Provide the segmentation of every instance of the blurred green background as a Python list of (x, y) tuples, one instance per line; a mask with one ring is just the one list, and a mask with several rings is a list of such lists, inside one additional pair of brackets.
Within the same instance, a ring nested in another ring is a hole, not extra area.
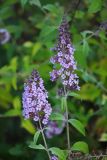
[[(98, 149), (104, 150), (106, 148), (107, 134), (107, 0), (58, 0), (19, 0), (0, 0), (0, 29), (7, 29), (11, 37), (9, 41), (4, 44), (0, 44), (0, 160), (21, 160), (43, 160), (48, 158), (44, 151), (38, 151), (30, 149), (28, 146), (36, 130), (35, 123), (29, 120), (25, 121), (22, 116), (22, 105), (21, 100), (23, 89), (23, 83), (32, 70), (34, 68), (38, 69), (42, 78), (44, 79), (45, 86), (49, 93), (49, 100), (54, 108), (60, 109), (61, 102), (61, 98), (58, 98), (57, 93), (57, 83), (52, 83), (49, 78), (49, 73), (52, 69), (49, 59), (54, 54), (49, 48), (53, 47), (57, 40), (58, 31), (57, 30), (64, 12), (64, 9), (68, 14), (68, 19), (70, 23), (70, 31), (73, 44), (76, 50), (75, 52), (75, 56), (78, 66), (78, 74), (80, 78), (80, 82), (81, 90), (78, 92), (79, 96), (74, 95), (69, 97), (68, 101), (70, 116), (78, 119), (85, 125), (87, 136), (85, 137), (81, 136), (74, 128), (70, 128), (71, 143), (81, 140), (85, 141), (89, 144), (90, 151)], [(67, 130), (64, 130), (61, 136), (56, 136), (49, 140), (47, 140), (49, 146), (58, 146), (63, 149), (65, 148), (66, 138), (65, 134)], [(42, 137), (38, 140), (42, 143)]]

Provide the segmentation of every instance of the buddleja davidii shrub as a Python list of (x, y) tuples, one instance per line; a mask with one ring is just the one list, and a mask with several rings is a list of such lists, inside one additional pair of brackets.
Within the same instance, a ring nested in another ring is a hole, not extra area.
[[(57, 54), (51, 58), (51, 64), (52, 62), (54, 68), (52, 72), (50, 72), (51, 81), (55, 81), (58, 80), (61, 82), (62, 98), (62, 102), (63, 114), (61, 114), (62, 110), (59, 107), (60, 112), (52, 112), (52, 108), (48, 101), (47, 100), (48, 96), (47, 92), (44, 87), (43, 81), (39, 74), (36, 70), (33, 71), (30, 77), (24, 86), (23, 101), (23, 114), (26, 119), (32, 118), (38, 125), (38, 130), (35, 134), (34, 136), (34, 140), (30, 145), (31, 148), (35, 149), (39, 149), (46, 150), (49, 159), (52, 160), (63, 160), (70, 159), (70, 153), (74, 150), (78, 150), (83, 152), (84, 153), (88, 153), (88, 147), (86, 143), (81, 141), (77, 142), (71, 146), (69, 125), (71, 124), (74, 128), (76, 128), (84, 137), (85, 135), (85, 131), (84, 127), (80, 121), (76, 119), (73, 119), (69, 117), (69, 112), (67, 103), (67, 99), (71, 92), (73, 91), (80, 90), (79, 83), (79, 78), (76, 73), (77, 67), (76, 60), (75, 62), (74, 56), (74, 52), (75, 50), (72, 44), (70, 39), (69, 26), (65, 16), (64, 16), (60, 25), (59, 30), (58, 42), (52, 50), (54, 50)], [(55, 135), (56, 135), (60, 134), (65, 126), (66, 126), (67, 148), (68, 149), (63, 150), (59, 148), (55, 147), (48, 148), (48, 146), (46, 140), (46, 135), (48, 139), (49, 138), (52, 138), (54, 134)], [(40, 144), (37, 144), (38, 139), (40, 134), (42, 134), (44, 145)], [(57, 120), (58, 121), (62, 121), (62, 124), (59, 128)]]

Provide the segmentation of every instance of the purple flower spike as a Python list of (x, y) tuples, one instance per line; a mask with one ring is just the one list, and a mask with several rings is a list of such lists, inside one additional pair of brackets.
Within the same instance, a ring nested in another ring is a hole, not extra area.
[(39, 74), (36, 70), (33, 70), (33, 71), (27, 82), (27, 83), (24, 84), (24, 91), (22, 100), (23, 106), (23, 115), (25, 118), (26, 119), (32, 118), (33, 120), (37, 122), (37, 121), (41, 120), (44, 125), (46, 125), (48, 123), (49, 117), (52, 111), (51, 105), (49, 104), (47, 100), (48, 96), (48, 94), (44, 87), (43, 81)]
[(59, 78), (61, 79), (61, 83), (68, 89), (73, 90), (80, 90), (80, 87), (78, 85), (79, 82), (78, 77), (75, 72), (75, 71), (77, 68), (76, 63), (74, 57), (74, 53), (75, 49), (73, 47), (71, 43), (70, 36), (70, 34), (68, 30), (69, 28), (68, 23), (65, 17), (66, 16), (64, 16), (61, 24), (59, 28), (59, 33), (58, 42), (53, 51), (56, 51), (57, 53), (58, 54), (53, 57), (52, 57), (50, 61), (53, 65), (58, 64), (60, 65), (60, 69), (55, 69), (50, 73), (51, 81), (55, 81)]
[(0, 44), (4, 44), (8, 42), (10, 38), (10, 36), (9, 32), (5, 29), (0, 29)]
[(52, 157), (51, 155), (51, 160), (58, 160), (58, 157), (54, 155)]
[(45, 132), (47, 138), (51, 139), (53, 136), (58, 135), (62, 133), (65, 126), (65, 121), (62, 122), (61, 126), (59, 126), (57, 121), (49, 121), (48, 126), (48, 128)]

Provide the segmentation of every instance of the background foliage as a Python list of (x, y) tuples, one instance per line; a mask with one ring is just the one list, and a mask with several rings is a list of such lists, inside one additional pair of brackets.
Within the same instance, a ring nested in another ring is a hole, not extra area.
[[(45, 152), (37, 151), (27, 148), (36, 130), (35, 124), (29, 120), (25, 121), (22, 116), (22, 108), (21, 99), (23, 88), (23, 84), (26, 78), (34, 68), (38, 69), (45, 82), (46, 89), (49, 91), (49, 99), (54, 109), (55, 108), (60, 108), (61, 98), (58, 98), (57, 93), (57, 83), (51, 83), (49, 79), (49, 72), (51, 71), (52, 67), (49, 60), (53, 53), (49, 49), (54, 46), (57, 38), (57, 30), (62, 18), (64, 11), (68, 12), (68, 19), (70, 23), (70, 31), (72, 35), (72, 41), (76, 49), (75, 53), (75, 57), (77, 61), (79, 70), (78, 69), (78, 74), (80, 77), (80, 82), (81, 90), (77, 93), (71, 93), (68, 100), (69, 109), (71, 116), (80, 120), (85, 125), (87, 137), (85, 137), (77, 133), (74, 128), (70, 128), (72, 143), (83, 140), (88, 143), (90, 151), (94, 149), (100, 149), (104, 150), (106, 148), (107, 134), (107, 61), (107, 25), (106, 21), (107, 17), (107, 0), (84, 0), (80, 1), (70, 0), (59, 0), (61, 1), (53, 0), (20, 0), (0, 0), (0, 28), (4, 28), (7, 29), (11, 36), (10, 42), (0, 46), (0, 160), (16, 160), (20, 158), (20, 160), (28, 159), (37, 160), (37, 159), (42, 160), (46, 158)], [(64, 150), (66, 141), (65, 129), (61, 135), (62, 136), (56, 136), (52, 139), (48, 141), (49, 146), (61, 146)], [(41, 137), (39, 140), (42, 141)]]

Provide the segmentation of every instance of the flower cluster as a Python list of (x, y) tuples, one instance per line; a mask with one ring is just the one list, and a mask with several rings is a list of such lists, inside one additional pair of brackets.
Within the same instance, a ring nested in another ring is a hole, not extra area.
[(61, 24), (59, 28), (59, 32), (58, 43), (52, 50), (58, 53), (56, 55), (50, 59), (51, 63), (54, 65), (54, 68), (55, 68), (55, 64), (57, 65), (58, 64), (60, 65), (60, 69), (56, 69), (52, 69), (54, 70), (50, 73), (51, 79), (51, 81), (54, 81), (58, 79), (59, 78), (61, 78), (61, 81), (63, 85), (67, 88), (71, 90), (78, 90), (81, 88), (78, 86), (78, 82), (79, 83), (77, 74), (75, 72), (76, 68), (77, 70), (76, 63), (74, 57), (74, 53), (75, 49), (73, 47), (71, 43), (70, 36), (70, 34), (68, 30), (69, 28), (68, 23), (65, 17), (66, 16), (64, 16)]
[(10, 37), (10, 36), (9, 32), (5, 29), (0, 29), (0, 44), (4, 44), (9, 41)]
[(51, 160), (58, 160), (58, 157), (54, 155), (52, 157), (51, 155)]
[(49, 121), (48, 125), (48, 129), (45, 131), (46, 137), (50, 139), (51, 138), (55, 135), (57, 135), (61, 134), (65, 126), (65, 122), (64, 120), (60, 126), (59, 125), (57, 121)]
[(47, 92), (44, 87), (43, 81), (39, 74), (36, 70), (33, 70), (33, 71), (27, 82), (26, 84), (25, 82), (24, 88), (23, 99), (22, 97), (23, 101), (23, 114), (26, 119), (31, 118), (35, 121), (37, 121), (41, 120), (44, 125), (46, 125), (48, 123), (49, 117), (52, 111), (51, 105), (48, 103), (47, 99), (48, 97)]

